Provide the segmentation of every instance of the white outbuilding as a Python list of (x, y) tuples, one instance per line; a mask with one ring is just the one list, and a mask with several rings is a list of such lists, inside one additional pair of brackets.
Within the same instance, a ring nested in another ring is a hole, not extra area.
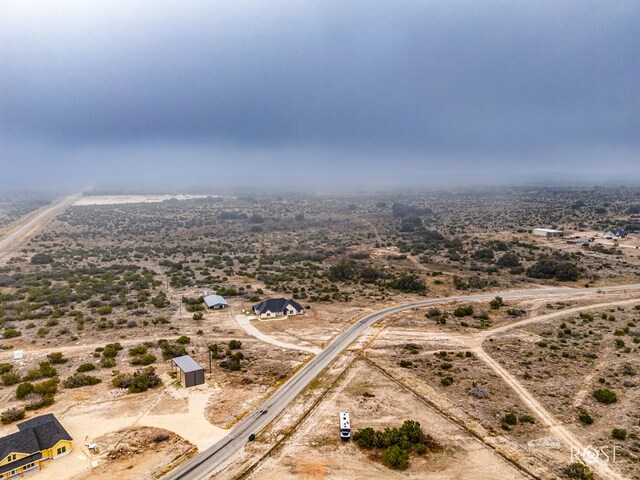
[(564, 232), (560, 230), (541, 228), (537, 228), (532, 231), (533, 235), (542, 236), (549, 237), (547, 238), (554, 237), (560, 237), (564, 235)]

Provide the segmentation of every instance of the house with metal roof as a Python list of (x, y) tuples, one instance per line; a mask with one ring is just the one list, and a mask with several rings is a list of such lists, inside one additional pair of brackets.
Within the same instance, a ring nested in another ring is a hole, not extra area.
[(41, 469), (41, 464), (43, 460), (58, 458), (69, 453), (72, 449), (73, 445), (71, 436), (62, 426), (53, 414), (45, 414), (28, 420), (17, 425), (18, 432), (0, 438), (0, 478), (10, 478), (16, 476), (23, 476), (28, 473)]
[(228, 303), (223, 297), (219, 295), (212, 294), (204, 296), (203, 300), (205, 304), (208, 309), (219, 309), (228, 308)]
[(269, 318), (281, 316), (290, 316), (304, 314), (304, 308), (296, 301), (292, 299), (280, 298), (276, 298), (274, 299), (269, 299), (254, 305), (253, 308), (254, 313), (261, 318)]
[(185, 388), (198, 385), (205, 383), (205, 375), (204, 368), (188, 355), (172, 358), (172, 363), (178, 368), (178, 376), (181, 383)]

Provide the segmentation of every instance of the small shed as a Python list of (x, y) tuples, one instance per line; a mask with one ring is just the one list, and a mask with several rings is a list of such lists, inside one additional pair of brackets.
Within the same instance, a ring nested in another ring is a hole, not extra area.
[(179, 379), (182, 385), (187, 388), (205, 383), (205, 375), (204, 368), (188, 355), (172, 358), (172, 362), (178, 369)]
[(213, 295), (206, 295), (203, 299), (208, 309), (218, 309), (227, 308), (228, 304), (226, 300), (221, 296), (212, 294)]

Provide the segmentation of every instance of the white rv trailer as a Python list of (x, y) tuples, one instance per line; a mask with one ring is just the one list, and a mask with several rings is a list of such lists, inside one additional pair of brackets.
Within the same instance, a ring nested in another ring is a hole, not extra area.
[(343, 440), (348, 440), (351, 436), (350, 420), (349, 413), (345, 412), (342, 412), (339, 414), (340, 418), (340, 435)]

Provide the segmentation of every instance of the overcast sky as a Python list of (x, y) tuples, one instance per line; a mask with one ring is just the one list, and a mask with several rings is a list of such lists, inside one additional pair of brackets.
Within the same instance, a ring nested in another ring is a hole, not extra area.
[(46, 186), (70, 188), (86, 184), (135, 186), (248, 185), (293, 188), (297, 186), (358, 186), (464, 184), (554, 181), (605, 183), (610, 181), (640, 184), (640, 4), (637, 0), (433, 1), (294, 1), (0, 0), (0, 188)]

